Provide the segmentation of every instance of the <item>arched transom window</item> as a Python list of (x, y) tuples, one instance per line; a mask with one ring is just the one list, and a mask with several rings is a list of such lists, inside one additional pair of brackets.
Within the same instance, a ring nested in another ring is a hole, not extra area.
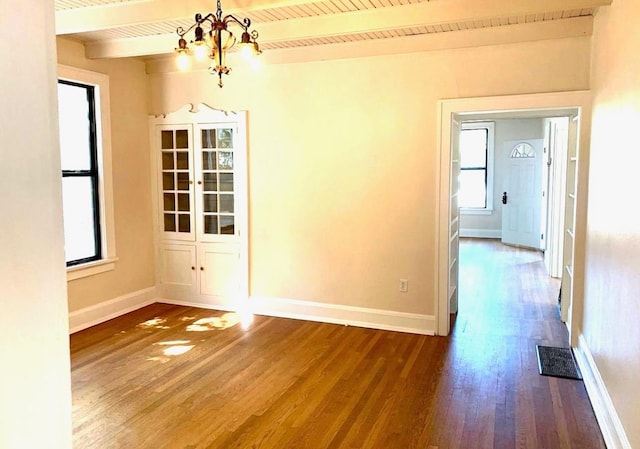
[(536, 154), (535, 150), (531, 144), (524, 142), (522, 142), (513, 147), (510, 158), (535, 158)]

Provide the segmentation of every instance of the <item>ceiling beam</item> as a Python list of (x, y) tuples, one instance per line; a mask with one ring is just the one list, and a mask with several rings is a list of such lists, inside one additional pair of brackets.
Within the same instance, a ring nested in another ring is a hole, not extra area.
[(158, 35), (135, 38), (129, 38), (115, 39), (91, 42), (84, 44), (85, 50), (85, 56), (90, 59), (136, 57), (157, 55), (173, 53), (178, 43), (178, 36), (175, 34), (166, 34), (162, 35)]
[[(349, 34), (455, 23), (542, 14), (552, 11), (579, 9), (590, 9), (585, 4), (590, 3), (590, 8), (594, 5), (612, 1), (610, 0), (563, 0), (559, 2), (555, 0), (506, 0), (488, 0), (481, 2), (474, 0), (454, 0), (417, 3), (393, 7), (341, 13), (337, 15), (329, 15), (309, 17), (292, 20), (265, 23), (256, 25), (262, 39), (274, 42)], [(557, 3), (563, 3), (561, 8)]]
[[(580, 37), (592, 34), (593, 17), (579, 17), (577, 18), (477, 29), (446, 33), (439, 33), (393, 38), (300, 47), (265, 51), (260, 58), (264, 64), (281, 64), (364, 57), (466, 48), (575, 37)], [(147, 74), (173, 72), (178, 71), (173, 57), (151, 58), (145, 62)], [(236, 63), (243, 64), (234, 53), (229, 57), (232, 68)], [(207, 62), (198, 65), (194, 60), (194, 70), (207, 70)]]
[[(588, 16), (565, 19), (517, 25), (510, 25), (472, 30), (422, 35), (421, 39), (397, 38), (369, 40), (365, 47), (387, 48), (398, 53), (406, 52), (399, 46), (399, 42), (408, 42), (424, 51), (528, 41), (587, 36), (592, 34), (593, 18)], [(141, 38), (131, 38), (97, 42), (85, 44), (85, 55), (89, 58), (114, 58), (169, 54), (173, 52), (177, 42), (175, 35), (160, 35)], [(332, 46), (322, 45), (311, 47), (301, 47), (297, 50), (306, 53), (315, 52), (326, 53), (327, 49), (341, 49), (340, 43)], [(268, 61), (274, 60), (279, 62), (277, 55), (292, 52), (283, 50), (266, 50), (261, 57)], [(296, 40), (300, 37), (290, 36), (290, 40)], [(309, 38), (309, 34), (305, 32), (305, 38)]]
[[(399, 15), (416, 12), (429, 24), (439, 24), (481, 19), (545, 13), (545, 12), (578, 9), (589, 9), (610, 5), (612, 0), (489, 0), (480, 2), (476, 0), (439, 0), (414, 4), (360, 11), (354, 13), (373, 13), (381, 11), (386, 12), (375, 20), (377, 29), (386, 29), (391, 28), (384, 23), (392, 21)], [(78, 33), (150, 23), (192, 18), (197, 11), (203, 13), (211, 11), (212, 4), (210, 0), (149, 0), (137, 2), (123, 2), (91, 7), (56, 11), (56, 31), (58, 35)], [(305, 4), (315, 0), (225, 0), (223, 5), (225, 12), (231, 13)], [(281, 21), (305, 23), (301, 26), (332, 26), (332, 18), (340, 16), (343, 23), (353, 18), (352, 13), (343, 13), (337, 15), (321, 16), (306, 18), (307, 22), (297, 22), (304, 19)], [(363, 15), (360, 21), (370, 20), (367, 15)], [(346, 24), (342, 24), (346, 28), (350, 27)]]

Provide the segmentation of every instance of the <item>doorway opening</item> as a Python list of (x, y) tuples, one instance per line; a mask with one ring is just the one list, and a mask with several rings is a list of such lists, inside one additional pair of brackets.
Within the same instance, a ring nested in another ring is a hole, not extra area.
[[(492, 220), (500, 237), (504, 235), (503, 214), (508, 226), (525, 225), (530, 240), (520, 246), (544, 250), (547, 269), (552, 265), (557, 271), (549, 273), (562, 278), (562, 298), (563, 319), (566, 323), (573, 343), (573, 312), (582, 306), (581, 283), (575, 281), (583, 275), (583, 221), (579, 220), (584, 213), (588, 149), (579, 142), (586, 142), (588, 127), (583, 117), (588, 117), (589, 97), (588, 92), (567, 92), (506, 97), (497, 97), (441, 101), (440, 106), (440, 199), (438, 245), (438, 280), (436, 317), (439, 336), (450, 332), (450, 314), (455, 313), (458, 307), (459, 259), (459, 239), (473, 229), (466, 216), (471, 216), (471, 221)], [(502, 169), (503, 184), (494, 181), (494, 210), (475, 215), (466, 210), (460, 215), (458, 192), (461, 163), (461, 156), (459, 148), (460, 134), (463, 124), (475, 121), (506, 121), (519, 126), (537, 124), (538, 132), (532, 135), (503, 133), (495, 146), (494, 173)], [(509, 192), (502, 186), (529, 188), (535, 179), (535, 196), (527, 200), (537, 209), (538, 214), (518, 207), (510, 214), (498, 208), (509, 205)], [(566, 144), (550, 152), (551, 145), (561, 141), (551, 142), (550, 137), (562, 120), (567, 124)], [(480, 230), (491, 238), (492, 228)], [(496, 215), (500, 217), (500, 225), (496, 224)], [(555, 152), (560, 152), (556, 160)]]
[(539, 250), (503, 244), (499, 239), (461, 237), (460, 244), (459, 310), (452, 321), (452, 331), (456, 337), (467, 336), (478, 339), (486, 338), (497, 344), (505, 344), (501, 339), (506, 336), (537, 344), (556, 346), (566, 346), (568, 337), (566, 327), (559, 319), (555, 302), (561, 280), (549, 276), (544, 265), (542, 254)]

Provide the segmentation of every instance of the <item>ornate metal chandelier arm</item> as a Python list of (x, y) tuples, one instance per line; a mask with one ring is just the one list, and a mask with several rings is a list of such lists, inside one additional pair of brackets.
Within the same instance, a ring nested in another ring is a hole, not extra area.
[(182, 38), (189, 32), (199, 25), (198, 23), (193, 23), (189, 28), (185, 29), (184, 28), (180, 26), (176, 28), (176, 33)]
[(200, 24), (204, 23), (205, 22), (209, 22), (210, 25), (213, 26), (217, 20), (216, 14), (215, 16), (214, 13), (208, 13), (203, 19), (201, 16), (200, 20)]
[(247, 31), (251, 24), (251, 19), (247, 18), (239, 19), (230, 13), (229, 15), (227, 15), (222, 19), (224, 23), (229, 23), (227, 22), (232, 21), (239, 25), (244, 31)]
[(209, 22), (212, 27), (214, 26), (216, 18), (213, 13), (208, 13), (204, 18), (199, 13), (195, 15), (194, 23), (185, 30), (182, 26), (176, 27), (176, 32), (181, 38), (196, 27), (201, 26), (205, 22)]

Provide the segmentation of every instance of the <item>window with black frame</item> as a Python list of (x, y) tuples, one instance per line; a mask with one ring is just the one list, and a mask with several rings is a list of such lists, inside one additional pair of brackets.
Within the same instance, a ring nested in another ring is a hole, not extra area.
[(489, 129), (482, 127), (476, 127), (469, 129), (462, 128), (460, 135), (460, 151), (459, 206), (463, 208), (484, 209), (488, 207), (487, 200), (488, 164), (489, 156), (488, 145)]
[(73, 266), (101, 259), (101, 240), (98, 157), (97, 152), (96, 106), (94, 86), (59, 79), (58, 88), (60, 142), (65, 244), (65, 253), (67, 266)]

